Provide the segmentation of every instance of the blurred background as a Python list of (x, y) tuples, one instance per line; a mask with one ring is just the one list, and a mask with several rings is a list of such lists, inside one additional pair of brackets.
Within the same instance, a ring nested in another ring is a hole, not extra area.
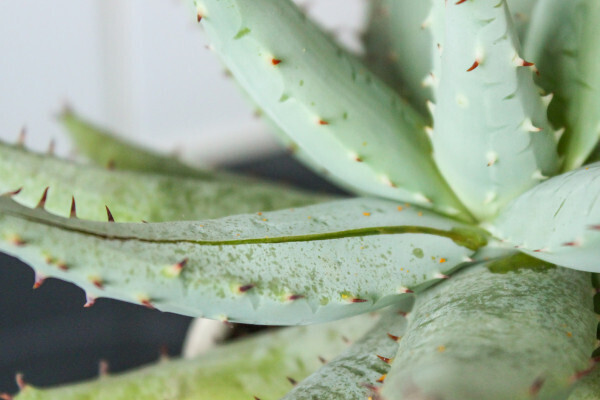
[[(206, 165), (216, 165), (324, 191), (336, 190), (284, 154), (262, 122), (255, 117), (253, 107), (245, 101), (217, 58), (207, 47), (207, 41), (197, 23), (189, 0), (55, 0), (51, 2), (36, 0), (1, 0), (0, 5), (0, 140), (15, 141), (23, 126), (27, 131), (26, 146), (37, 151), (46, 151), (51, 140), (55, 140), (57, 153), (66, 157), (73, 150), (53, 117), (66, 102), (79, 113), (135, 141), (164, 152), (176, 151), (188, 162)], [(16, 392), (15, 373), (22, 372), (27, 382), (41, 386), (89, 378), (97, 375), (99, 360), (107, 360), (111, 371), (116, 372), (158, 359), (160, 347), (164, 345), (173, 356), (179, 353), (190, 318), (145, 309), (139, 306), (101, 299), (90, 309), (83, 309), (85, 299), (82, 291), (69, 284), (49, 278), (40, 289), (32, 290), (33, 272), (17, 260), (0, 254), (0, 392)], [(308, 13), (347, 46), (360, 53), (360, 32), (364, 23), (367, 0), (298, 0)]]

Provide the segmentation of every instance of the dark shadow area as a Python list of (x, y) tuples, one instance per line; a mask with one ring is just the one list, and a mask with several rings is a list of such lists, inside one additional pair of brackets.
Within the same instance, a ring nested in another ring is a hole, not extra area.
[[(23, 373), (26, 381), (37, 386), (47, 386), (97, 377), (100, 360), (108, 361), (111, 372), (118, 372), (155, 361), (163, 346), (174, 356), (180, 354), (183, 341), (191, 318), (158, 311), (127, 303), (100, 298), (92, 308), (83, 308), (85, 297), (83, 291), (72, 284), (49, 278), (40, 288), (33, 290), (33, 272), (29, 267), (13, 258), (0, 254), (0, 392), (14, 393), (18, 390), (14, 378), (17, 372)], [(337, 189), (308, 170), (288, 155), (283, 154), (268, 157), (241, 165), (233, 165), (228, 169), (256, 176), (260, 176), (323, 193), (344, 194)], [(242, 327), (240, 335), (246, 333)], [(249, 327), (245, 331), (256, 330)]]

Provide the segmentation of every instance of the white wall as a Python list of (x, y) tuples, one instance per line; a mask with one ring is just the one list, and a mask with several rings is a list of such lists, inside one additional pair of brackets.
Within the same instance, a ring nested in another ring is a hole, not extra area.
[[(166, 151), (179, 148), (186, 158), (201, 159), (211, 164), (227, 151), (228, 158), (237, 157), (240, 152), (274, 150), (276, 146), (261, 122), (254, 119), (252, 107), (243, 100), (234, 84), (224, 75), (222, 66), (213, 53), (205, 48), (206, 41), (196, 22), (189, 3), (183, 0), (1, 0), (0, 5), (0, 140), (14, 140), (23, 125), (27, 126), (28, 145), (37, 150), (44, 150), (52, 138), (56, 139), (58, 152), (65, 154), (69, 148), (68, 142), (52, 117), (67, 100), (81, 113), (138, 141)], [(327, 21), (328, 28), (340, 33), (343, 40), (356, 48), (358, 27), (361, 23), (365, 0), (299, 0), (315, 18)]]

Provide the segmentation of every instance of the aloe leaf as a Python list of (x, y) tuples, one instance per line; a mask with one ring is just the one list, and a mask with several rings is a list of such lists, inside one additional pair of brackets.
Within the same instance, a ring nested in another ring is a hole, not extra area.
[(535, 187), (514, 200), (489, 227), (494, 236), (526, 253), (540, 259), (567, 267), (594, 272), (600, 272), (599, 258), (600, 251), (600, 163), (595, 163), (553, 178)]
[[(432, 0), (376, 0), (370, 2), (370, 13), (367, 31), (364, 37), (366, 52), (364, 59), (366, 64), (391, 87), (395, 89), (402, 97), (409, 99), (412, 105), (424, 116), (430, 115), (426, 106), (427, 100), (432, 101), (433, 94), (430, 86), (424, 84), (432, 71), (434, 45), (431, 30), (431, 22), (428, 18), (432, 8)], [(426, 49), (432, 50), (427, 53)]]
[(524, 43), (526, 35), (532, 16), (534, 9), (538, 2), (538, 0), (507, 0), (507, 2), (520, 42)]
[[(404, 97), (410, 100), (412, 105), (424, 115), (429, 115), (426, 105), (427, 101), (435, 102), (434, 94), (441, 75), (440, 55), (444, 46), (445, 6), (444, 2), (431, 0), (375, 0), (370, 2), (370, 12), (367, 30), (364, 36), (364, 43), (366, 48), (365, 63), (387, 83)], [(529, 23), (533, 9), (538, 0), (507, 0), (518, 37), (522, 40)]]
[(445, 43), (442, 54), (442, 78), (437, 94), (434, 116), (435, 124), (433, 134), (434, 157), (442, 172), (461, 200), (477, 218), (485, 220), (493, 218), (509, 201), (541, 181), (544, 177), (555, 174), (559, 168), (554, 133), (546, 118), (546, 109), (533, 81), (533, 74), (526, 61), (520, 57), (520, 47), (505, 0), (480, 0), (462, 2), (448, 2), (446, 9), (446, 24)]
[(600, 73), (600, 44), (597, 39), (600, 35), (600, 3), (595, 0), (575, 0), (571, 1), (553, 0), (539, 0), (528, 31), (525, 50), (526, 54), (539, 68), (539, 84), (549, 93), (554, 94), (549, 110), (550, 121), (557, 127), (566, 129), (559, 144), (559, 151), (564, 158), (563, 170), (569, 170), (581, 166), (597, 144), (600, 137)]
[(424, 399), (441, 398), (449, 400), (565, 399), (578, 377), (590, 368), (591, 354), (596, 345), (597, 316), (593, 312), (592, 290), (590, 274), (554, 266), (520, 254), (511, 260), (503, 259), (488, 262), (460, 271), (447, 281), (435, 286), (417, 297), (413, 311), (408, 317), (408, 329), (400, 344), (398, 354), (387, 377), (382, 393), (385, 399)]
[(129, 142), (101, 127), (90, 122), (76, 114), (72, 109), (67, 107), (59, 114), (58, 119), (69, 134), (78, 151), (98, 165), (118, 169), (162, 174), (203, 179), (211, 179), (214, 174), (208, 171), (204, 171), (189, 166), (173, 157), (162, 155)]
[(578, 383), (573, 392), (568, 398), (568, 400), (600, 400), (600, 368), (596, 367), (590, 374), (586, 376)]
[(325, 400), (329, 399), (362, 400), (367, 399), (369, 395), (377, 391), (384, 380), (389, 369), (389, 361), (395, 357), (398, 349), (398, 342), (405, 332), (406, 326), (405, 312), (394, 306), (384, 314), (376, 325), (358, 341), (337, 357), (315, 372), (303, 381), (285, 396), (281, 400), (303, 400), (314, 399)]
[[(46, 209), (58, 215), (69, 216), (72, 196), (76, 199), (76, 211), (79, 218), (106, 221), (105, 206), (108, 206), (114, 218), (122, 222), (189, 220), (217, 218), (233, 214), (264, 211), (309, 205), (331, 199), (331, 197), (308, 193), (282, 185), (220, 173), (207, 173), (205, 178), (187, 178), (130, 171), (111, 170), (91, 165), (81, 165), (49, 156), (32, 153), (21, 148), (0, 142), (0, 194), (22, 188), (16, 200), (33, 208), (39, 201), (46, 187), (50, 187), (45, 203)], [(134, 149), (131, 154), (140, 154)]]
[(85, 290), (90, 298), (109, 297), (186, 315), (257, 324), (288, 325), (322, 322), (354, 315), (387, 306), (413, 290), (420, 290), (438, 281), (463, 264), (474, 251), (486, 243), (486, 237), (479, 231), (433, 213), (383, 200), (362, 198), (282, 211), (234, 216), (215, 220), (142, 224), (101, 223), (54, 216), (41, 209), (28, 209), (4, 195), (0, 201), (0, 250), (21, 259), (33, 267), (40, 276), (53, 277), (74, 282)]
[(203, 0), (197, 2), (198, 13), (211, 43), (235, 78), (264, 113), (286, 132), (307, 155), (325, 168), (334, 176), (367, 193), (397, 200), (406, 201), (467, 219), (463, 208), (441, 177), (431, 157), (423, 118), (356, 59), (336, 45), (331, 38), (304, 16), (290, 0)]
[(94, 381), (43, 390), (28, 385), (16, 396), (17, 400), (57, 399), (64, 400), (130, 400), (134, 399), (155, 400), (174, 399), (181, 400), (204, 399), (248, 400), (254, 397), (267, 400), (280, 398), (293, 387), (288, 378), (299, 381), (320, 367), (323, 359), (331, 359), (344, 350), (353, 342), (361, 337), (379, 319), (372, 315), (363, 315), (329, 324), (288, 328), (261, 334), (219, 347), (193, 360), (164, 361), (152, 366), (119, 375), (101, 377)]

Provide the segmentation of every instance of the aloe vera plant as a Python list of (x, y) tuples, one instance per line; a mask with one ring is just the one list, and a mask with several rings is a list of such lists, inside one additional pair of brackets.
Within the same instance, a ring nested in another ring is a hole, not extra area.
[(60, 118), (81, 151), (98, 164), (82, 166), (3, 143), (0, 148), (0, 250), (21, 259), (36, 269), (37, 285), (47, 276), (74, 282), (88, 293), (87, 307), (103, 296), (191, 316), (264, 325), (303, 325), (228, 344), (194, 360), (165, 362), (128, 374), (57, 388), (39, 389), (23, 383), (16, 399), (412, 399), (545, 399), (600, 400), (599, 355), (594, 297), (600, 282), (600, 168), (598, 146), (600, 135), (600, 43), (597, 39), (600, 4), (597, 0), (372, 0), (364, 58), (348, 52), (315, 25), (290, 0), (196, 0), (197, 18), (228, 69), (301, 159), (359, 197), (332, 198), (226, 174), (198, 170), (121, 142), (67, 110)]

